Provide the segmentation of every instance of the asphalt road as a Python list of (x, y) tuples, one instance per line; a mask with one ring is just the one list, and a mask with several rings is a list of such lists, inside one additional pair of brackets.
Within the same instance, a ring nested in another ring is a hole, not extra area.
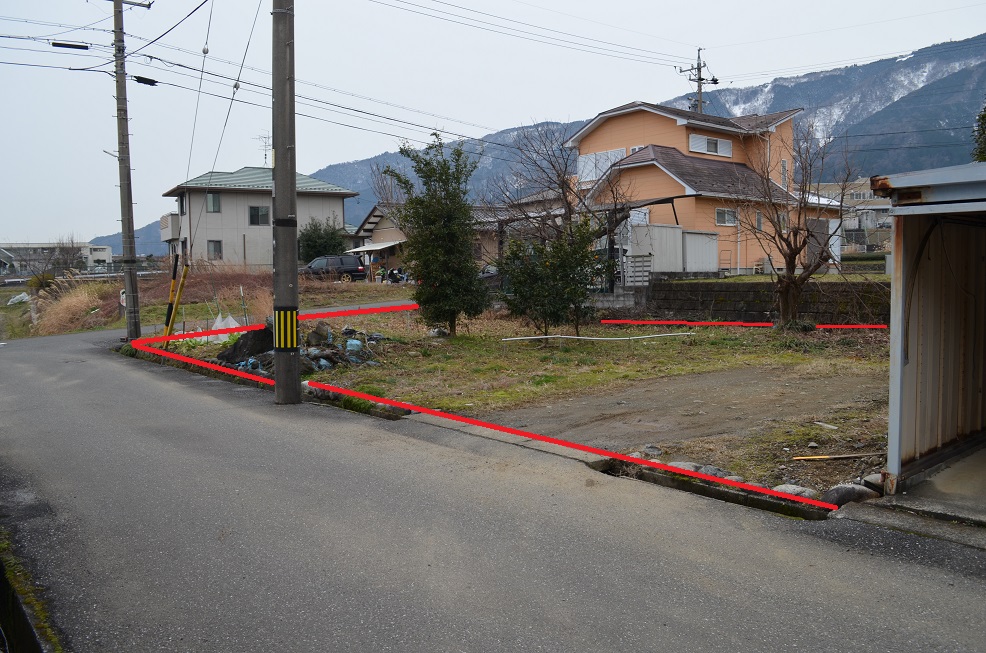
[(803, 522), (595, 472), (574, 460), (415, 421), (388, 422), (317, 405), (274, 406), (272, 394), (113, 354), (111, 333), (12, 341), (0, 350), (0, 510), (48, 603), (68, 651), (93, 651), (985, 651), (986, 556), (973, 549), (842, 520)]

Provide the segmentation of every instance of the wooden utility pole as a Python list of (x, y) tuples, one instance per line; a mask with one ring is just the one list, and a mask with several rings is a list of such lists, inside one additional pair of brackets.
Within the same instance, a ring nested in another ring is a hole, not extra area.
[(699, 113), (704, 113), (704, 105), (706, 102), (703, 98), (703, 87), (705, 84), (718, 85), (720, 81), (715, 77), (709, 78), (703, 77), (703, 70), (708, 66), (701, 60), (701, 52), (703, 48), (698, 48), (696, 65), (690, 68), (686, 69), (678, 67), (679, 73), (689, 73), (689, 81), (697, 83), (697, 90), (696, 97), (692, 99), (692, 104), (691, 109)]
[(300, 364), (298, 342), (298, 269), (295, 116), (294, 0), (273, 0), (273, 84), (272, 88), (273, 102), (272, 133), (274, 148), (273, 185), (273, 247), (275, 404), (295, 404), (301, 402)]
[(122, 260), (126, 309), (127, 339), (131, 341), (140, 337), (140, 314), (136, 264), (136, 252), (134, 231), (133, 204), (130, 159), (128, 107), (125, 61), (126, 54), (124, 38), (123, 11), (124, 4), (146, 8), (150, 8), (150, 4), (121, 0), (114, 0), (114, 51), (117, 112), (119, 181), (122, 231)]

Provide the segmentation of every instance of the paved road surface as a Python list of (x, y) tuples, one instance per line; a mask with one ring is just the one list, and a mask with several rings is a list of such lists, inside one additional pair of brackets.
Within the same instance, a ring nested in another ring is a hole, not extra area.
[(276, 407), (272, 394), (109, 353), (113, 334), (87, 334), (10, 342), (0, 350), (0, 509), (41, 585), (69, 651), (909, 651), (985, 651), (986, 557), (971, 549), (847, 522), (802, 522), (598, 473), (570, 459), (413, 421), (388, 422), (315, 405)]

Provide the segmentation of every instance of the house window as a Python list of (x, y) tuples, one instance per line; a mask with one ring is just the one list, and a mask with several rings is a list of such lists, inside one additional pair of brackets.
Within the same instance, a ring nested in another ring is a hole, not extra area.
[(263, 206), (251, 206), (249, 209), (249, 226), (265, 226), (270, 224), (269, 207)]
[(222, 245), (222, 240), (207, 240), (207, 256), (208, 260), (223, 260)]
[(206, 193), (206, 213), (218, 213), (221, 211), (220, 206), (220, 197), (219, 193)]
[(629, 213), (628, 224), (633, 225), (645, 225), (649, 224), (649, 208), (639, 208), (635, 209), (631, 209)]
[(777, 216), (777, 225), (782, 232), (786, 233), (789, 228), (789, 214), (786, 212), (780, 212)]
[(782, 187), (786, 190), (789, 186), (788, 177), (788, 160), (781, 160), (780, 165), (781, 179), (781, 183)]
[(756, 211), (756, 231), (763, 231), (763, 215), (761, 211)]
[(178, 196), (179, 214), (184, 216), (186, 213), (185, 193), (180, 193)]
[(630, 148), (630, 154), (632, 154), (645, 148), (647, 146), (641, 145), (637, 146), (634, 146)]
[(732, 209), (716, 208), (716, 226), (735, 226), (737, 223), (737, 215), (735, 210)]
[(689, 151), (710, 154), (725, 157), (731, 157), (732, 153), (732, 145), (730, 140), (714, 138), (698, 134), (689, 134)]
[(612, 150), (582, 155), (578, 158), (578, 176), (580, 181), (589, 181), (598, 179), (604, 175), (613, 164), (626, 156), (626, 150), (622, 148)]

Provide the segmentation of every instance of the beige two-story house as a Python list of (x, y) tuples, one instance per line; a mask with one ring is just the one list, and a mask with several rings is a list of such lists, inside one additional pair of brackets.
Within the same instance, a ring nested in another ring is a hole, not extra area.
[[(161, 240), (170, 244), (171, 252), (186, 255), (191, 262), (270, 268), (273, 262), (272, 202), (273, 172), (271, 168), (246, 167), (234, 172), (209, 172), (178, 185), (162, 195), (176, 198), (177, 210), (161, 217), (160, 225)], [(344, 200), (359, 193), (297, 173), (297, 227), (302, 230), (312, 219), (327, 220), (337, 228), (345, 228)]]
[[(751, 115), (727, 118), (638, 101), (600, 113), (567, 141), (565, 146), (579, 148), (578, 175), (580, 183), (606, 184), (621, 189), (630, 205), (636, 208), (632, 220), (638, 224), (671, 225), (693, 233), (707, 234), (715, 243), (716, 268), (743, 274), (762, 270), (766, 260), (776, 264), (777, 256), (763, 238), (757, 238), (755, 231), (769, 228), (756, 209), (757, 202), (793, 203), (793, 118), (801, 112), (801, 108), (764, 115)], [(818, 206), (818, 217), (823, 217), (824, 209)]]

